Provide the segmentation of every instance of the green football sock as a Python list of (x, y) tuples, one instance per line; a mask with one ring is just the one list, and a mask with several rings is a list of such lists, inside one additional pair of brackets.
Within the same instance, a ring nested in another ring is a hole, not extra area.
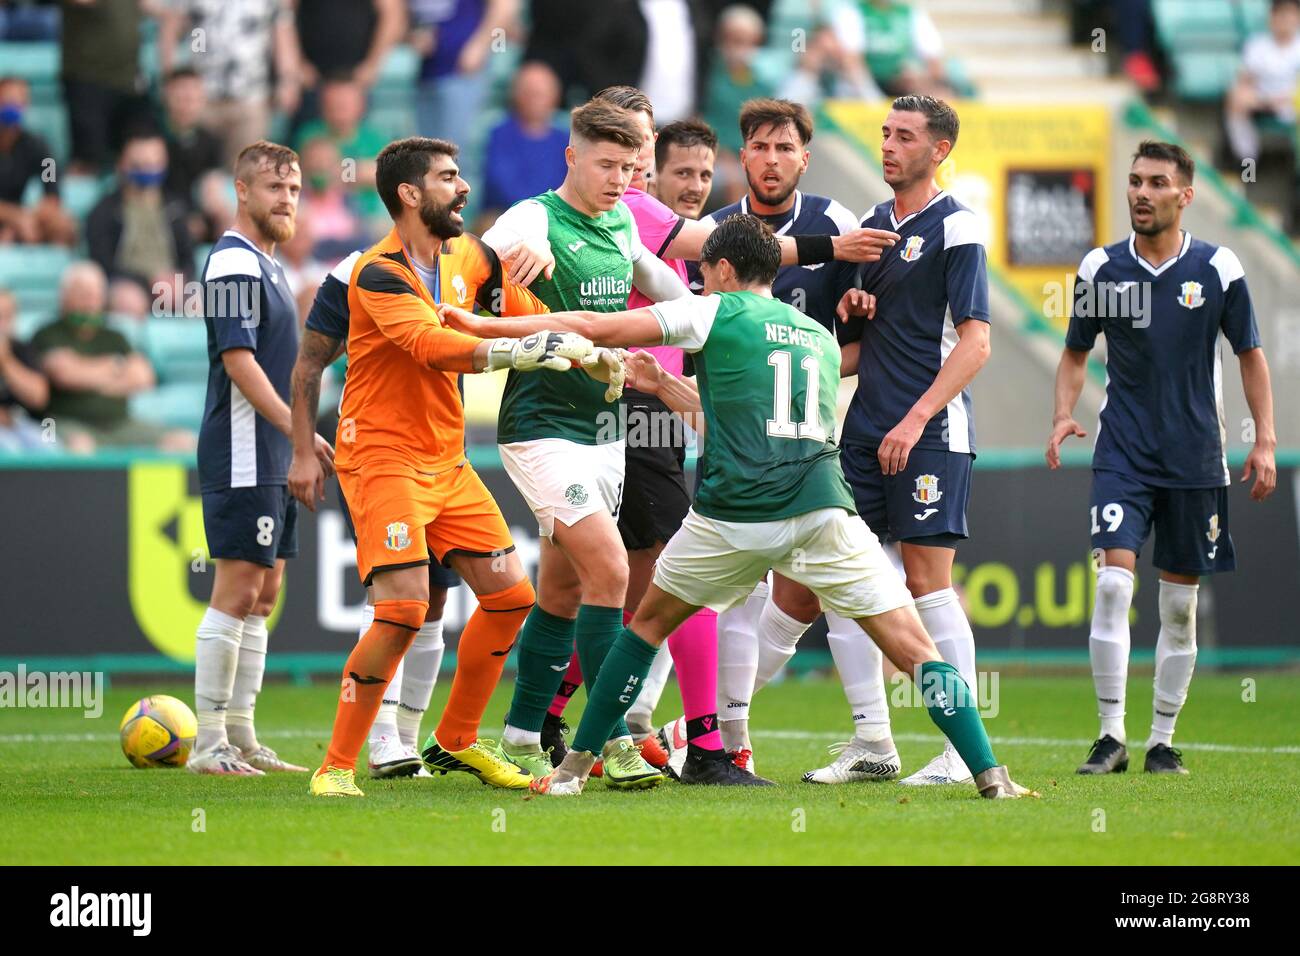
[[(579, 609), (575, 629), (577, 652), (589, 701), (606, 656), (623, 630), (623, 609), (610, 607), (582, 604)], [(620, 714), (611, 732), (609, 739), (631, 735), (625, 721)]]
[(942, 661), (927, 661), (920, 667), (920, 682), (923, 701), (932, 720), (951, 742), (974, 776), (998, 764), (980, 717), (973, 694), (954, 666)]
[(516, 684), (506, 723), (523, 731), (540, 732), (548, 709), (561, 684), (573, 652), (575, 635), (575, 620), (554, 616), (535, 604), (520, 630)]
[[(605, 657), (593, 686), (588, 690), (588, 701), (574, 738), (573, 749), (599, 755), (606, 741), (612, 737), (610, 727), (623, 722), (623, 715), (635, 700), (656, 656), (657, 648), (636, 635), (630, 628), (623, 628)], [(588, 672), (583, 661), (584, 675)]]

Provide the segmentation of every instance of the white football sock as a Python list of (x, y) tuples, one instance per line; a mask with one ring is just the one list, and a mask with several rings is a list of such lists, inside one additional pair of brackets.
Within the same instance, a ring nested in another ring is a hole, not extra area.
[(423, 623), (403, 658), (402, 667), (390, 685), (400, 687), (399, 702), (396, 712), (396, 725), (401, 742), (408, 747), (417, 748), (420, 723), (427, 708), (436, 682), (444, 652), (443, 621), (440, 619)]
[(883, 672), (883, 655), (879, 648), (857, 622), (827, 610), (828, 643), (850, 707), (855, 728), (855, 736), (864, 741), (876, 741), (892, 737)]
[(258, 747), (254, 725), (254, 714), (256, 699), (261, 690), (266, 661), (268, 636), (267, 617), (250, 614), (244, 618), (241, 644), (239, 648), (236, 675), (226, 719), (228, 741), (246, 753), (250, 753)]
[(918, 613), (925, 628), (930, 635), (944, 661), (954, 666), (968, 686), (972, 695), (977, 695), (977, 677), (973, 631), (955, 590), (949, 587), (916, 598), (915, 602)]
[(1171, 745), (1178, 714), (1185, 703), (1197, 656), (1196, 637), (1196, 617), (1199, 584), (1187, 585), (1161, 580), (1159, 590), (1159, 613), (1161, 624), (1156, 647), (1152, 733), (1147, 744), (1148, 749), (1158, 744)]
[(195, 707), (198, 727), (195, 748), (195, 753), (202, 753), (227, 742), (226, 717), (233, 691), (244, 625), (241, 620), (210, 607), (205, 612), (196, 632), (195, 673)]
[[(385, 691), (378, 713), (369, 733), (369, 741), (376, 742), (384, 735), (395, 739), (399, 738), (396, 720), (398, 704), (398, 695), (404, 675), (403, 661), (399, 661), (397, 668)], [(362, 621), (358, 633), (358, 642), (364, 636), (373, 624), (375, 613), (374, 605), (367, 603), (362, 610)]]
[(719, 720), (719, 730), (725, 752), (730, 753), (748, 749), (752, 751), (752, 746), (748, 732), (748, 718), (741, 719)]
[(514, 747), (540, 747), (540, 731), (528, 731), (506, 724), (503, 733), (503, 742)]
[(747, 720), (758, 666), (758, 646), (757, 635), (758, 619), (770, 591), (766, 582), (761, 582), (743, 603), (719, 614), (717, 627), (719, 656), (718, 691), (718, 713), (720, 721)]
[(779, 608), (769, 596), (759, 615), (757, 624), (758, 656), (754, 687), (755, 693), (770, 682), (794, 655), (799, 640), (811, 625), (794, 618)]
[(1134, 586), (1134, 574), (1126, 569), (1114, 566), (1104, 566), (1097, 571), (1095, 600), (1089, 638), (1089, 653), (1101, 724), (1099, 737), (1110, 736), (1121, 743), (1127, 743), (1124, 723), (1127, 674), (1131, 642), (1129, 616)]
[(673, 665), (671, 654), (666, 641), (660, 647), (645, 679), (642, 684), (642, 688), (631, 708), (626, 712), (625, 719), (634, 737), (642, 737), (653, 731), (653, 713), (662, 695)]

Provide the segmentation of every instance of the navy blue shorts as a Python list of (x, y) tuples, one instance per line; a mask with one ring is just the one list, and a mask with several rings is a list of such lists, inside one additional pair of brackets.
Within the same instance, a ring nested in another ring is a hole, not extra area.
[(1235, 570), (1235, 553), (1229, 530), (1226, 487), (1189, 489), (1156, 487), (1130, 476), (1116, 472), (1094, 470), (1090, 501), (1091, 542), (1093, 549), (1124, 549), (1139, 554), (1154, 526), (1155, 542), (1153, 561), (1156, 568), (1172, 573), (1198, 576)]
[(297, 528), (297, 503), (284, 484), (234, 488), (201, 493), (205, 533), (210, 557), (214, 559), (238, 559), (274, 568), (277, 559), (297, 557), (298, 551)]
[(844, 474), (853, 491), (859, 515), (882, 542), (895, 541), (951, 547), (968, 536), (966, 511), (968, 507), (973, 456), (967, 453), (915, 448), (911, 451), (906, 468), (899, 474), (887, 476), (882, 473), (875, 446), (845, 445), (841, 448), (841, 463)]
[[(462, 582), (457, 573), (434, 560), (429, 563), (429, 578), (430, 586), (449, 589), (457, 586)], [(347, 532), (355, 544), (357, 539), (350, 512), (341, 487), (335, 478), (335, 483), (338, 489), (338, 499)]]

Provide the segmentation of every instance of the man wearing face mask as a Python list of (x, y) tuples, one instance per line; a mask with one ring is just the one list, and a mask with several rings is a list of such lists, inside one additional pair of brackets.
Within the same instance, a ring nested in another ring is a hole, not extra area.
[(154, 131), (138, 131), (129, 135), (118, 162), (119, 188), (102, 199), (91, 212), (86, 222), (86, 239), (90, 256), (112, 280), (126, 279), (150, 289), (156, 280), (172, 280), (177, 273), (188, 276), (193, 259), (193, 248), (187, 224), (188, 208), (185, 201), (166, 192), (164, 188), (168, 169), (168, 155), (164, 139)]
[[(0, 81), (0, 242), (73, 244), (76, 238), (75, 225), (60, 203), (58, 182), (51, 174), (54, 168), (47, 160), (53, 153), (45, 140), (22, 126), (29, 100), (28, 83), (19, 77), (2, 77)], [(42, 183), (42, 197), (33, 207), (23, 207), (22, 200), (27, 184), (34, 179)]]

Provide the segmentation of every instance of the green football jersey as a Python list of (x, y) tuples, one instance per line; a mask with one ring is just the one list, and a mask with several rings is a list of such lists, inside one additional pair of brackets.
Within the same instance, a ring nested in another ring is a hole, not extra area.
[(727, 292), (660, 303), (652, 307), (664, 328), (666, 343), (693, 352), (707, 431), (694, 509), (703, 516), (734, 522), (772, 521), (835, 506), (856, 513), (852, 494), (843, 476), (834, 435), (837, 392), (840, 380), (840, 350), (835, 338), (818, 323), (781, 301), (752, 292)]
[[(633, 284), (633, 255), (639, 244), (632, 214), (621, 201), (615, 208), (594, 218), (581, 213), (552, 191), (528, 201), (540, 204), (547, 211), (547, 236), (556, 262), (551, 278), (537, 278), (529, 288), (553, 311), (578, 310), (608, 312), (625, 310)], [(584, 444), (599, 444), (623, 438), (623, 426), (618, 404), (604, 401), (605, 386), (578, 368), (564, 373), (547, 372), (509, 373), (500, 408), (498, 422), (498, 442), (503, 444), (545, 438), (561, 438)]]

